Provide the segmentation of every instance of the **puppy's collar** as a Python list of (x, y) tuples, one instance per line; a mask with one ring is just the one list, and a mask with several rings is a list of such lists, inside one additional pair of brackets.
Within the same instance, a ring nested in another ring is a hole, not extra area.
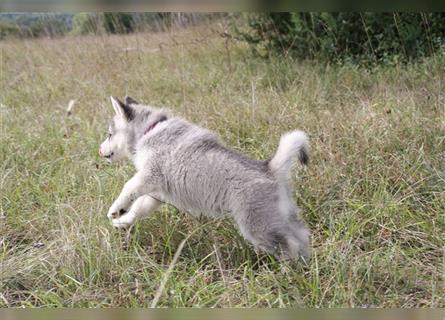
[(144, 135), (148, 133), (150, 131), (155, 128), (158, 123), (159, 125), (159, 123), (164, 121), (168, 119), (167, 118), (166, 116), (162, 116), (161, 118), (153, 123), (144, 131)]

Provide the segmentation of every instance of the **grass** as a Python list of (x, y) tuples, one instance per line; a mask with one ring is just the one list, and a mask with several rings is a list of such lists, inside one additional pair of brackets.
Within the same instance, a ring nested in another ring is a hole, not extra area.
[[(209, 27), (164, 33), (11, 41), (1, 43), (1, 119), (0, 306), (66, 306), (70, 307), (121, 306), (280, 307), (302, 306), (309, 307), (445, 307), (444, 249), (445, 243), (445, 55), (438, 56), (405, 66), (382, 66), (369, 70), (350, 65), (340, 66), (280, 59), (263, 60), (253, 57), (245, 45), (219, 38)], [(295, 169), (295, 196), (313, 233), (313, 252), (310, 264), (277, 262), (271, 257), (257, 256), (228, 220), (196, 219), (171, 207), (164, 207), (151, 218), (140, 222), (129, 233), (114, 231), (106, 217), (108, 208), (134, 170), (129, 163), (110, 166), (99, 159), (97, 149), (105, 135), (112, 110), (108, 97), (112, 94), (121, 97), (128, 94), (154, 105), (164, 105), (190, 120), (216, 131), (228, 145), (253, 157), (264, 159), (274, 154), (281, 134), (292, 129), (304, 129), (311, 137), (311, 163), (308, 170)], [(71, 98), (77, 101), (70, 117), (65, 110)]]

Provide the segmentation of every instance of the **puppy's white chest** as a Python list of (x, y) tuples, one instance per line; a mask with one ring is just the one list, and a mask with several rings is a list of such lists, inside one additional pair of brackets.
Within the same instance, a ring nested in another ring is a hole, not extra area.
[(137, 152), (133, 160), (136, 168), (139, 171), (143, 170), (143, 169), (149, 162), (153, 160), (154, 154), (154, 153), (148, 150), (144, 150), (143, 152)]

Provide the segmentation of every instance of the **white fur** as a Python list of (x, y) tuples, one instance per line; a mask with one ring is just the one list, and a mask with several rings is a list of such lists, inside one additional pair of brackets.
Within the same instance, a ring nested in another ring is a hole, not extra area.
[(293, 131), (283, 135), (280, 140), (279, 146), (277, 151), (275, 155), (271, 160), (269, 165), (271, 169), (279, 179), (287, 180), (289, 172), (293, 163), (294, 158), (298, 155), (299, 152), (303, 150), (308, 152), (309, 146), (308, 137), (304, 132), (300, 131)]
[[(126, 127), (127, 123), (122, 114), (123, 112), (118, 105), (112, 104), (115, 111), (116, 115), (114, 119), (114, 124), (116, 127), (115, 131), (117, 132), (113, 137), (113, 139), (108, 138), (104, 140), (100, 146), (99, 152), (101, 156), (108, 158), (108, 161), (117, 161), (121, 160), (125, 158), (130, 158), (131, 154), (128, 149), (128, 146), (126, 142), (124, 133), (122, 132)], [(108, 129), (111, 131), (111, 128)]]
[(122, 116), (123, 116), (123, 112), (117, 100), (112, 96), (110, 96), (111, 102), (116, 114)]
[(107, 213), (108, 218), (115, 218), (114, 213), (120, 213), (123, 209), (125, 212), (127, 208), (129, 208), (133, 201), (134, 201), (140, 197), (154, 191), (156, 189), (146, 182), (143, 175), (139, 171), (129, 180), (125, 184), (119, 196), (110, 208), (108, 214)]
[(147, 195), (143, 195), (145, 196), (141, 196), (133, 203), (129, 212), (115, 219), (112, 219), (112, 223), (114, 227), (121, 228), (127, 228), (134, 224), (138, 219), (143, 217), (148, 216), (156, 210), (161, 204), (161, 202)]
[(143, 170), (143, 165), (153, 157), (153, 153), (149, 151), (148, 151), (144, 153), (138, 153), (132, 157), (132, 159), (136, 169), (139, 171)]

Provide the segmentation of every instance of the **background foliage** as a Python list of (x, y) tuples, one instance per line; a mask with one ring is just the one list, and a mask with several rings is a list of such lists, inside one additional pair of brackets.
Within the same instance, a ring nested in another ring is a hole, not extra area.
[(287, 12), (285, 13), (273, 13), (249, 14), (244, 16), (247, 22), (247, 28), (237, 28), (237, 33), (239, 37), (251, 44), (256, 53), (268, 55), (275, 53), (295, 56), (299, 58), (319, 58), (332, 61), (349, 59), (356, 60), (364, 59), (374, 61), (402, 60), (406, 61), (430, 55), (445, 47), (445, 13), (365, 13), (351, 12), (329, 13), (307, 13)]
[(0, 40), (5, 38), (56, 37), (67, 35), (72, 35), (76, 36), (90, 34), (126, 34), (134, 32), (153, 31), (157, 32), (164, 31), (172, 27), (173, 25), (182, 27), (207, 22), (226, 15), (219, 13), (213, 13), (209, 14), (201, 13), (185, 13), (177, 12), (173, 13), (165, 12), (139, 12), (135, 13), (121, 12), (104, 12), (100, 13), (86, 12), (74, 14), (70, 13), (61, 14), (55, 13), (0, 13)]
[(15, 37), (58, 37), (66, 35), (109, 34), (124, 34), (149, 31), (160, 32), (169, 30), (174, 26), (184, 27), (192, 25), (204, 24), (217, 19), (223, 24), (230, 23), (233, 28), (225, 31), (226, 36), (247, 42), (256, 54), (267, 57), (271, 55), (288, 55), (302, 59), (316, 59), (326, 61), (343, 62), (347, 61), (360, 62), (380, 62), (393, 63), (410, 61), (444, 51), (445, 45), (445, 13), (413, 13), (405, 12), (379, 13), (367, 12), (305, 13), (293, 12), (271, 13), (227, 14), (215, 13), (211, 14), (199, 13), (143, 13), (103, 12), (101, 13), (53, 14), (26, 14), (6, 13), (0, 14), (0, 39)]

